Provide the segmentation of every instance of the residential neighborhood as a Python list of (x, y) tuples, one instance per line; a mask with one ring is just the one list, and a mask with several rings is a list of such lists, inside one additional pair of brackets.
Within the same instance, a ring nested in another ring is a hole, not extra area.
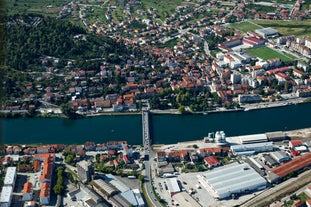
[[(213, 14), (212, 9), (218, 7), (225, 2), (215, 1), (203, 1), (194, 5), (189, 3), (182, 6), (178, 6), (172, 14), (163, 21), (159, 17), (157, 9), (151, 7), (146, 11), (134, 9), (142, 5), (140, 1), (128, 1), (124, 6), (124, 20), (115, 19), (111, 14), (118, 7), (106, 2), (107, 11), (105, 15), (107, 19), (103, 21), (90, 22), (88, 17), (92, 14), (92, 10), (102, 4), (89, 5), (83, 1), (74, 1), (65, 5), (62, 11), (63, 16), (68, 11), (79, 11), (81, 20), (89, 32), (107, 36), (125, 44), (132, 52), (129, 57), (116, 64), (103, 60), (99, 61), (98, 67), (86, 68), (77, 68), (74, 60), (67, 61), (65, 68), (57, 68), (59, 57), (44, 56), (40, 58), (43, 72), (26, 72), (29, 82), (22, 82), (19, 86), (21, 90), (18, 97), (14, 96), (2, 106), (2, 111), (6, 112), (23, 111), (38, 111), (44, 114), (58, 114), (63, 112), (60, 107), (62, 103), (68, 104), (73, 111), (80, 114), (93, 114), (103, 112), (137, 111), (141, 109), (142, 101), (148, 98), (151, 109), (179, 109), (179, 111), (200, 112), (214, 111), (218, 108), (235, 109), (243, 108), (243, 103), (264, 102), (272, 102), (280, 100), (294, 99), (300, 97), (310, 97), (310, 85), (309, 66), (311, 43), (310, 37), (304, 36), (282, 36), (280, 32), (270, 27), (262, 28), (258, 24), (255, 29), (245, 33), (228, 26), (232, 22), (252, 24), (248, 18), (253, 17), (257, 19), (278, 19), (282, 20), (307, 18), (308, 12), (301, 10), (302, 1), (297, 1), (295, 5), (271, 4), (271, 8), (275, 8), (274, 13), (256, 15), (255, 11), (247, 9), (248, 3), (238, 3), (222, 7), (219, 13)], [(251, 52), (258, 49), (275, 52), (279, 57), (269, 59), (260, 57)], [(77, 35), (74, 41), (83, 41), (83, 35)], [(198, 96), (198, 100), (190, 99), (189, 94)], [(41, 22), (36, 19), (35, 23)]]

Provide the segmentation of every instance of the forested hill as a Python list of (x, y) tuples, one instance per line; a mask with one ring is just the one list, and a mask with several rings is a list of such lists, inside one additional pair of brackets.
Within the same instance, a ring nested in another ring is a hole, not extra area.
[(108, 62), (117, 62), (119, 56), (126, 53), (126, 48), (122, 43), (118, 43), (114, 40), (110, 38), (87, 33), (84, 29), (71, 23), (67, 20), (57, 19), (49, 17), (35, 16), (22, 16), (16, 15), (13, 17), (8, 17), (6, 22), (5, 31), (5, 50), (6, 52), (5, 65), (21, 70), (30, 69), (41, 65), (40, 58), (42, 56), (51, 56), (60, 58), (62, 64), (66, 59), (83, 60), (83, 61), (94, 58), (107, 58)]

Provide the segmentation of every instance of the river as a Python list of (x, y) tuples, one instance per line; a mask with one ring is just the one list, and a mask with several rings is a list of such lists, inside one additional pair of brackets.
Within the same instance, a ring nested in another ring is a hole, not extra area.
[[(311, 127), (311, 103), (307, 103), (277, 108), (255, 110), (244, 112), (234, 112), (216, 113), (205, 115), (152, 115), (150, 124), (153, 143), (169, 144), (181, 141), (188, 141), (201, 139), (209, 133), (207, 132), (224, 131), (227, 136), (231, 136), (260, 133), (272, 131), (277, 131), (288, 130)], [(2, 138), (2, 142), (6, 144), (56, 143), (73, 144), (82, 144), (87, 141), (93, 141), (97, 143), (102, 143), (111, 140), (127, 140), (129, 144), (142, 144), (142, 136), (141, 115), (119, 115), (115, 116), (100, 116), (76, 120), (72, 120), (57, 118), (39, 118), (1, 119), (2, 129), (0, 127)]]

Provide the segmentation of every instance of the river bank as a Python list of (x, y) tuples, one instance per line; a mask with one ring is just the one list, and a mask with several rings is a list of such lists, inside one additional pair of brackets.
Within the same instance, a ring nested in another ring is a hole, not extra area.
[[(175, 151), (182, 150), (192, 150), (195, 148), (201, 148), (216, 147), (218, 146), (214, 143), (204, 142), (204, 137), (201, 138), (203, 139), (197, 140), (188, 141), (173, 143), (175, 144), (158, 144), (152, 145), (153, 150), (156, 151), (162, 151), (171, 150)], [(299, 129), (284, 131), (280, 131), (284, 134), (288, 137), (292, 139), (300, 139), (304, 141), (304, 142), (308, 141), (309, 143), (311, 140), (311, 128), (301, 128), (303, 129)], [(227, 137), (228, 140), (236, 140), (240, 137), (239, 136), (236, 136), (232, 137)], [(274, 131), (272, 132), (264, 132), (269, 134), (274, 133), (279, 133), (281, 132), (279, 131)], [(231, 143), (230, 141), (229, 144)]]
[[(217, 113), (228, 112), (237, 112), (255, 110), (266, 109), (280, 107), (288, 106), (294, 104), (298, 104), (307, 103), (311, 102), (311, 98), (292, 98), (290, 99), (282, 100), (271, 102), (261, 102), (257, 103), (243, 104), (238, 108), (230, 109), (223, 107), (219, 107), (213, 110), (196, 112), (190, 111), (181, 112), (177, 109), (168, 109), (164, 110), (154, 109), (150, 109), (150, 113), (157, 115), (165, 114), (176, 115), (183, 115), (187, 114), (194, 115), (201, 115), (201, 114), (205, 115)], [(36, 114), (29, 114), (28, 110), (8, 111), (0, 111), (0, 118), (68, 118), (64, 114), (60, 112), (56, 113), (48, 113), (46, 108), (44, 113), (42, 110), (38, 109)], [(141, 110), (133, 111), (115, 112), (110, 109), (103, 112), (90, 112), (78, 113), (80, 116), (80, 118), (86, 117), (109, 116), (141, 115)]]

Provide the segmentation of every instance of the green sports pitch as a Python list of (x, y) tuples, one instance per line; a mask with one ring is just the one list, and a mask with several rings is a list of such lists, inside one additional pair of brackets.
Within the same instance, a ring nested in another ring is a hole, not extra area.
[(264, 60), (268, 60), (276, 58), (280, 58), (283, 62), (289, 62), (295, 59), (295, 57), (287, 53), (286, 54), (284, 53), (278, 52), (278, 51), (265, 46), (261, 47), (259, 47), (247, 49), (246, 52), (247, 53), (254, 56), (258, 57)]

